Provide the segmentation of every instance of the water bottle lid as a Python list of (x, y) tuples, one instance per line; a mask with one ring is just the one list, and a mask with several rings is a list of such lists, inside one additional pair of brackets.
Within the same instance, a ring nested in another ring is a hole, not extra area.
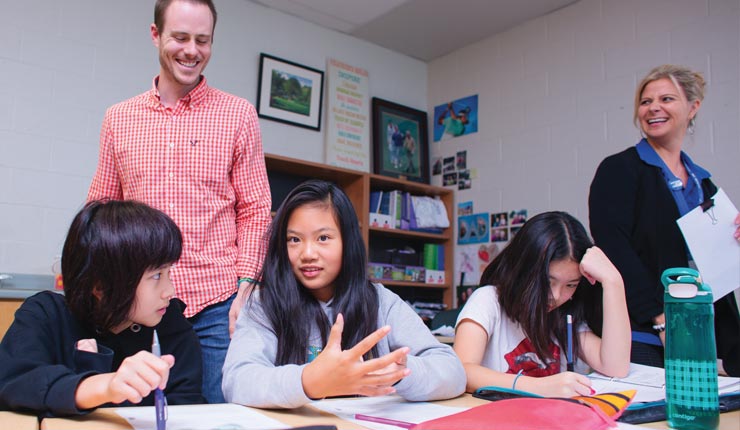
[(664, 301), (666, 303), (690, 302), (693, 303), (712, 303), (713, 301), (711, 290), (707, 285), (702, 283), (701, 277), (697, 271), (689, 268), (672, 268), (664, 271), (661, 278), (665, 288)]
[(695, 284), (691, 283), (674, 283), (669, 285), (668, 286), (668, 294), (675, 298), (692, 298), (697, 296), (698, 288)]

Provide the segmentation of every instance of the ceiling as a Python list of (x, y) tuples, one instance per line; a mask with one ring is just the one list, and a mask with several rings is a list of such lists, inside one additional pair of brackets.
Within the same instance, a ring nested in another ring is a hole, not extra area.
[(578, 0), (251, 0), (270, 8), (282, 11), (318, 25), (347, 34), (427, 62), (461, 48), (573, 3)]

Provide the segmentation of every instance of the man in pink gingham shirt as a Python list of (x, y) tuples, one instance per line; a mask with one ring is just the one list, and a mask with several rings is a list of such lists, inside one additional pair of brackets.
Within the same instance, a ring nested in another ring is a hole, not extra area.
[(103, 198), (139, 200), (164, 211), (177, 223), (183, 233), (184, 241), (182, 256), (171, 272), (177, 295), (187, 306), (185, 312), (200, 337), (203, 354), (203, 395), (211, 403), (224, 402), (221, 390), (221, 370), (236, 318), (261, 268), (265, 250), (265, 232), (270, 220), (271, 197), (266, 172), (260, 131), (255, 109), (248, 101), (208, 86), (202, 73), (210, 58), (217, 13), (211, 0), (158, 0), (155, 6), (155, 21), (151, 26), (151, 37), (159, 53), (160, 71), (151, 90), (113, 106), (106, 113), (101, 130), (99, 163), (88, 194), (88, 201)]

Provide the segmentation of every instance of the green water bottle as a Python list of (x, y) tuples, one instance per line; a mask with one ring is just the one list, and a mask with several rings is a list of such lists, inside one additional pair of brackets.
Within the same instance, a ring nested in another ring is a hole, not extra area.
[(689, 268), (672, 268), (664, 271), (660, 279), (665, 287), (664, 298), (665, 324), (665, 371), (667, 420), (671, 428), (683, 430), (706, 430), (717, 429), (719, 422), (719, 402), (717, 364), (714, 324), (713, 298), (710, 288), (702, 282), (698, 272)]

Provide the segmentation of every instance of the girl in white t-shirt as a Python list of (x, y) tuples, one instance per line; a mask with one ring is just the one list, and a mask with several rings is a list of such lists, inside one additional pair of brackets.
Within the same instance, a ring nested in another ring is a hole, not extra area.
[(468, 391), (472, 392), (483, 386), (496, 386), (526, 391), (550, 397), (565, 397), (594, 394), (589, 379), (584, 375), (565, 370), (568, 350), (567, 315), (571, 315), (574, 334), (572, 338), (573, 361), (580, 359), (594, 370), (610, 376), (623, 377), (629, 372), (630, 330), (622, 276), (601, 250), (593, 245), (581, 223), (569, 214), (562, 212), (546, 212), (531, 218), (514, 237), (511, 242), (488, 266), (481, 277), (481, 287), (473, 293), (458, 317), (454, 348), (465, 367)]

